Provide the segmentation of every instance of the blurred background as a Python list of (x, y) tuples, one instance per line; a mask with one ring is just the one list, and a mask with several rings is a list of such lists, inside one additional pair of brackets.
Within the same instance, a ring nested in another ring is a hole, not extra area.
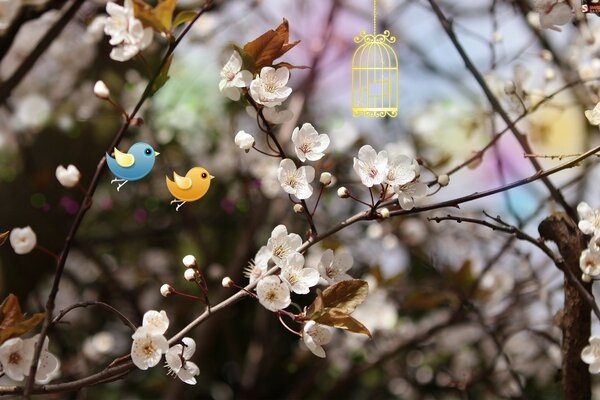
[[(109, 184), (113, 176), (105, 169), (92, 206), (77, 235), (60, 288), (56, 310), (80, 301), (99, 300), (112, 304), (138, 325), (145, 310), (166, 310), (172, 322), (167, 335), (175, 333), (204, 310), (202, 305), (179, 297), (163, 298), (158, 290), (164, 282), (194, 295), (198, 289), (183, 279), (182, 257), (193, 254), (207, 278), (213, 305), (233, 293), (219, 284), (225, 275), (245, 286), (243, 270), (279, 223), (304, 237), (309, 225), (297, 214), (276, 180), (278, 161), (241, 150), (232, 142), (236, 131), (259, 133), (254, 117), (218, 92), (219, 74), (235, 44), (240, 46), (288, 19), (291, 40), (302, 40), (282, 60), (311, 68), (292, 71), (289, 85), (295, 91), (285, 105), (295, 116), (276, 133), (288, 149), (292, 130), (308, 121), (333, 140), (327, 157), (314, 164), (317, 172), (332, 171), (336, 183), (325, 191), (314, 220), (322, 232), (365, 207), (334, 195), (341, 184), (366, 200), (369, 196), (352, 170), (352, 158), (363, 144), (421, 159), (424, 182), (451, 170), (480, 150), (506, 126), (497, 118), (425, 0), (378, 0), (378, 30), (388, 29), (398, 39), (394, 47), (399, 58), (400, 96), (398, 118), (352, 118), (351, 105), (351, 63), (357, 34), (372, 27), (372, 2), (367, 0), (222, 0), (203, 16), (176, 50), (167, 84), (142, 107), (143, 126), (130, 128), (119, 148), (123, 151), (136, 141), (145, 141), (161, 152), (153, 172), (145, 179), (127, 184), (119, 193)], [(501, 234), (465, 224), (428, 222), (427, 217), (451, 213), (482, 218), (482, 209), (520, 226), (537, 238), (537, 223), (557, 208), (542, 185), (533, 184), (453, 209), (354, 225), (309, 249), (306, 263), (316, 265), (324, 249), (347, 248), (355, 259), (350, 275), (370, 281), (370, 297), (353, 315), (373, 332), (373, 340), (339, 330), (326, 348), (327, 359), (315, 358), (273, 315), (250, 298), (214, 315), (192, 333), (198, 346), (194, 360), (201, 369), (198, 386), (190, 386), (166, 376), (163, 368), (131, 372), (124, 379), (53, 398), (112, 399), (257, 399), (298, 398), (501, 399), (524, 395), (530, 399), (560, 399), (560, 332), (553, 318), (562, 305), (562, 277), (538, 250)], [(82, 173), (81, 184), (85, 188), (123, 120), (119, 113), (93, 95), (93, 82), (102, 79), (127, 111), (135, 105), (149, 79), (145, 64), (136, 59), (121, 64), (108, 58), (111, 47), (95, 17), (105, 14), (105, 1), (88, 0), (11, 93), (0, 93), (0, 231), (30, 225), (37, 234), (38, 243), (58, 254), (84, 194), (78, 188), (64, 189), (53, 176), (58, 165), (75, 164)], [(579, 85), (576, 90), (560, 90), (566, 83), (598, 77), (598, 17), (578, 15), (559, 32), (539, 29), (539, 17), (526, 0), (476, 0), (465, 2), (439, 1), (467, 52), (539, 155), (580, 153), (597, 140), (597, 128), (588, 127), (583, 112), (598, 100), (595, 84)], [(98, 372), (115, 358), (130, 352), (130, 332), (110, 314), (80, 308), (49, 334), (54, 352), (62, 359), (62, 382)], [(420, 203), (433, 203), (502, 185), (535, 172), (510, 133), (499, 138), (496, 146), (451, 176), (449, 185)], [(0, 6), (2, 60), (0, 78), (8, 80), (60, 15), (61, 0), (26, 3), (15, 17)], [(54, 259), (39, 251), (19, 257), (8, 244), (0, 248), (0, 298), (14, 292), (27, 313), (42, 312), (54, 271)], [(207, 196), (174, 212), (163, 178), (174, 171), (181, 175), (197, 164), (205, 167), (216, 177)], [(573, 205), (582, 200), (599, 206), (594, 160), (590, 163), (552, 177)], [(167, 45), (158, 35), (143, 57), (155, 68)], [(196, 9), (201, 1), (179, 0), (178, 9)], [(541, 159), (543, 166), (556, 165), (561, 159)], [(9, 27), (16, 21), (21, 24), (17, 33)]]

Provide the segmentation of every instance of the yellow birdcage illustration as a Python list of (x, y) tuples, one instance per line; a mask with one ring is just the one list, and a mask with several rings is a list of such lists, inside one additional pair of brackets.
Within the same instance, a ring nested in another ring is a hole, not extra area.
[(363, 43), (355, 50), (352, 62), (352, 109), (354, 117), (364, 116), (369, 117), (396, 117), (398, 113), (398, 61), (396, 53), (390, 45), (395, 43), (396, 39), (387, 29), (381, 34), (377, 34), (376, 13), (376, 0), (373, 0), (373, 34), (367, 34), (366, 31), (361, 31), (358, 36), (353, 39), (355, 43)]

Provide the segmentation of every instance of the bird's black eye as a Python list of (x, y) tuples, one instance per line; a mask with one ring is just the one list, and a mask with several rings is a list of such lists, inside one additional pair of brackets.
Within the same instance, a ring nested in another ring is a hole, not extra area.
[(148, 155), (150, 155), (152, 151), (150, 151), (152, 150), (148, 148), (145, 150), (145, 154)]
[(207, 174), (206, 173), (202, 173), (201, 175), (204, 180), (207, 176)]

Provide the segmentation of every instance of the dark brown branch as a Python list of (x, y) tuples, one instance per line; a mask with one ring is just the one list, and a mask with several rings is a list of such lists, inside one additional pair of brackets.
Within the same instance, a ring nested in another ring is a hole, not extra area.
[(87, 301), (74, 304), (60, 311), (57, 316), (53, 319), (52, 324), (58, 323), (62, 318), (71, 311), (78, 308), (85, 308), (91, 306), (98, 306), (105, 309), (114, 314), (128, 327), (133, 331), (135, 331), (136, 327), (128, 318), (115, 308), (106, 303), (98, 301)]
[(40, 40), (34, 48), (9, 78), (0, 85), (0, 105), (5, 103), (10, 96), (12, 92), (26, 76), (41, 56), (49, 47), (60, 34), (79, 9), (85, 0), (73, 0), (72, 4), (52, 26)]

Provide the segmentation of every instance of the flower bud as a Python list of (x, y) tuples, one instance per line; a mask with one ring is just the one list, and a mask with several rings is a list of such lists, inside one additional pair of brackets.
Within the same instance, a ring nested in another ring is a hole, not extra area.
[(243, 150), (247, 152), (252, 148), (255, 142), (255, 141), (254, 137), (243, 130), (240, 130), (236, 135), (234, 139), (235, 144)]
[(320, 183), (324, 185), (324, 186), (328, 186), (330, 185), (332, 181), (332, 177), (331, 173), (327, 172), (323, 172), (320, 176)]
[(55, 175), (57, 179), (61, 185), (67, 188), (71, 188), (77, 185), (80, 179), (81, 175), (79, 170), (73, 165), (68, 165), (66, 168), (61, 165), (59, 165), (56, 170)]
[(442, 187), (444, 187), (448, 185), (449, 181), (449, 177), (447, 174), (443, 174), (443, 175), (438, 176), (437, 183)]
[(347, 188), (342, 186), (343, 187), (338, 188), (337, 193), (338, 197), (343, 198), (348, 198), (350, 194)]
[(37, 238), (35, 233), (30, 226), (20, 228), (15, 228), (11, 230), (9, 237), (9, 241), (15, 252), (15, 253), (20, 255), (30, 253), (35, 247), (37, 243)]
[(174, 293), (175, 291), (173, 287), (171, 285), (167, 284), (163, 284), (160, 289), (160, 292), (163, 297), (167, 297)]
[(110, 97), (110, 92), (108, 88), (104, 82), (100, 80), (95, 83), (95, 84), (93, 89), (96, 96), (101, 99), (106, 100)]
[(293, 208), (294, 212), (299, 214), (304, 212), (304, 206), (303, 208), (302, 204), (295, 204)]
[(228, 288), (233, 287), (234, 283), (234, 281), (229, 277), (227, 276), (222, 279), (222, 286), (226, 288)]
[(383, 219), (386, 219), (390, 217), (390, 212), (388, 208), (383, 208), (378, 211)]
[(188, 268), (198, 267), (197, 266), (196, 258), (192, 255), (187, 255), (182, 259), (182, 263)]
[(587, 283), (591, 282), (592, 278), (590, 275), (583, 273), (581, 278), (583, 282)]
[(187, 268), (184, 273), (184, 278), (188, 281), (194, 281), (196, 277), (196, 270), (192, 268)]

